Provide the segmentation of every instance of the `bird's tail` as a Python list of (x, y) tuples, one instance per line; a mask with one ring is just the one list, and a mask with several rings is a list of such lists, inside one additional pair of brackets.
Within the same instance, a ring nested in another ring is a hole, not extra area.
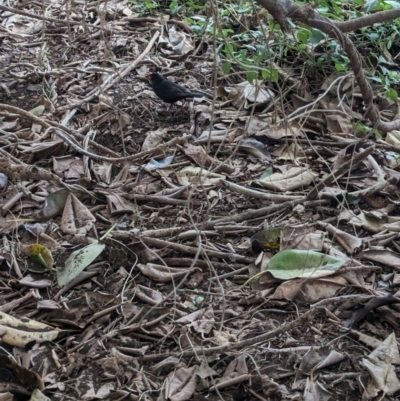
[(206, 97), (207, 95), (205, 93), (197, 91), (190, 91), (190, 96), (193, 97), (199, 98), (202, 97)]

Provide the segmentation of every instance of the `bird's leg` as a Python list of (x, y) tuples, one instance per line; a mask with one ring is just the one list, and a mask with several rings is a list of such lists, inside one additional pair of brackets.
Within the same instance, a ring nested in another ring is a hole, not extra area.
[(168, 110), (168, 112), (169, 112), (173, 113), (175, 109), (175, 103), (170, 103)]

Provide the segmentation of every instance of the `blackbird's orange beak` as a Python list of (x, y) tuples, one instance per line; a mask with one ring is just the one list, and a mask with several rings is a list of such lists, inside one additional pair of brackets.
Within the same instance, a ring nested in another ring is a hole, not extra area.
[(144, 75), (146, 75), (146, 78), (150, 80), (151, 76), (151, 72), (148, 72)]

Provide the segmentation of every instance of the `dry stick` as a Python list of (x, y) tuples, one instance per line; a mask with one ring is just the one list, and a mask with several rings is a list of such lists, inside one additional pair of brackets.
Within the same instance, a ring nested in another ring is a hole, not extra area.
[(166, 196), (150, 195), (143, 195), (135, 194), (130, 197), (131, 201), (132, 200), (148, 202), (152, 202), (164, 204), (177, 205), (188, 206), (188, 201), (183, 199), (178, 199), (170, 198)]
[(121, 304), (118, 304), (102, 310), (98, 312), (91, 316), (87, 322), (86, 321), (85, 327), (86, 327), (91, 323), (104, 316), (110, 314), (115, 310), (119, 308), (120, 308)]
[(400, 146), (396, 146), (391, 144), (386, 143), (382, 140), (378, 140), (376, 144), (376, 146), (378, 149), (382, 149), (387, 151), (391, 151), (396, 153), (400, 153)]
[(135, 60), (130, 64), (122, 71), (110, 76), (101, 86), (97, 88), (93, 91), (85, 98), (71, 105), (60, 107), (56, 112), (64, 112), (72, 108), (80, 107), (83, 104), (89, 102), (95, 98), (101, 93), (106, 91), (132, 71), (143, 59), (151, 49), (161, 32), (157, 31), (152, 38), (145, 49), (136, 60)]
[(216, 280), (220, 280), (234, 276), (240, 273), (245, 272), (249, 269), (249, 266), (245, 266), (239, 269), (217, 276), (210, 277), (210, 281)]
[(170, 356), (183, 357), (192, 357), (198, 354), (202, 355), (206, 355), (222, 353), (226, 351), (231, 351), (240, 349), (266, 341), (281, 334), (285, 333), (292, 329), (305, 323), (305, 321), (312, 318), (315, 314), (315, 310), (311, 310), (291, 322), (285, 323), (276, 329), (260, 335), (235, 343), (231, 343), (220, 346), (207, 348), (201, 347), (197, 347), (190, 350), (184, 351), (177, 353), (160, 354), (150, 355), (145, 355), (142, 359), (144, 362), (160, 360)]
[[(171, 242), (153, 238), (143, 236), (139, 238), (147, 245), (150, 245), (159, 248), (163, 248), (165, 247), (176, 251), (194, 255), (198, 252), (198, 248), (179, 244)], [(232, 261), (248, 263), (254, 263), (255, 259), (232, 253), (227, 253), (208, 250), (202, 250), (210, 257), (215, 257), (219, 259), (228, 259)]]
[[(175, 257), (165, 258), (163, 259), (167, 266), (180, 267), (187, 267), (191, 265), (194, 259), (187, 257), (189, 258)], [(242, 268), (242, 264), (229, 264), (222, 262), (218, 262), (212, 261), (213, 265), (215, 269), (225, 269), (223, 270), (229, 269), (233, 270)], [(196, 263), (196, 267), (207, 268), (209, 267), (209, 263), (207, 261), (199, 259)], [(192, 291), (198, 291), (197, 289)]]
[(33, 297), (33, 293), (34, 292), (30, 291), (25, 295), (15, 300), (7, 303), (4, 305), (0, 306), (0, 312), (2, 312), (6, 313), (10, 311), (14, 308), (20, 305), (26, 301)]
[(244, 375), (237, 376), (227, 380), (225, 380), (215, 385), (210, 387), (208, 391), (214, 391), (224, 389), (224, 388), (239, 384), (243, 382), (247, 381), (253, 376), (250, 374), (242, 374)]
[(168, 317), (170, 313), (168, 312), (164, 314), (159, 316), (152, 320), (144, 323), (140, 322), (131, 324), (127, 326), (121, 327), (123, 328), (113, 330), (108, 333), (107, 334), (107, 338), (111, 338), (116, 336), (117, 334), (121, 333), (125, 334), (130, 333), (137, 330), (149, 328), (155, 325)]
[(229, 189), (238, 193), (250, 196), (256, 198), (274, 201), (282, 201), (295, 200), (303, 198), (302, 196), (281, 195), (266, 193), (241, 186), (225, 180), (221, 179), (220, 183)]
[[(360, 143), (360, 141), (358, 140), (346, 140), (345, 138), (341, 138), (341, 142), (334, 141), (330, 140), (331, 141), (319, 140), (302, 139), (298, 138), (283, 138), (276, 140), (280, 143), (281, 142), (286, 143), (284, 142), (294, 143), (292, 142), (303, 144), (315, 146), (320, 146), (328, 148), (345, 148), (351, 145), (356, 145)], [(399, 152), (399, 148), (395, 148), (398, 150)]]
[[(171, 235), (175, 235), (185, 231), (189, 229), (189, 225), (184, 227), (176, 227), (160, 229), (149, 230), (141, 231), (141, 235), (155, 238), (170, 237)], [(112, 232), (112, 237), (118, 240), (124, 241), (131, 241), (138, 240), (137, 235), (132, 232), (126, 231), (120, 231), (116, 230)]]
[[(191, 229), (177, 235), (177, 239), (180, 240), (195, 239), (197, 236), (199, 232), (197, 230), (193, 229)], [(212, 230), (206, 231), (202, 230), (204, 231), (201, 231), (201, 235), (205, 237), (209, 236), (210, 237), (216, 236), (219, 234), (216, 230)], [(172, 238), (173, 241), (176, 238)]]

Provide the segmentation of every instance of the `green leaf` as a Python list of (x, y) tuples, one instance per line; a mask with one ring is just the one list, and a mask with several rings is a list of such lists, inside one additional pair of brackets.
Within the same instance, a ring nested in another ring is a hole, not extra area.
[(57, 280), (59, 285), (63, 286), (67, 284), (76, 277), (99, 256), (104, 249), (106, 244), (102, 244), (95, 242), (77, 251), (73, 252), (70, 256), (66, 261), (64, 267), (57, 267)]
[(399, 2), (395, 1), (386, 0), (385, 3), (386, 4), (392, 6), (390, 7), (385, 7), (385, 9), (393, 9), (391, 8), (396, 9), (400, 7), (400, 6)]
[(374, 9), (379, 2), (379, 0), (370, 0), (364, 5), (364, 9), (366, 13), (369, 13), (374, 10)]
[(249, 71), (246, 75), (246, 77), (247, 81), (251, 84), (253, 84), (253, 81), (258, 78), (258, 73), (253, 71)]
[(274, 278), (285, 280), (296, 278), (313, 278), (324, 277), (333, 274), (344, 264), (344, 260), (325, 254), (313, 251), (288, 249), (278, 253), (271, 258), (268, 264), (267, 271), (271, 273)]
[(269, 49), (268, 49), (263, 45), (256, 45), (257, 54), (258, 54), (264, 59), (265, 59), (270, 56), (271, 53)]
[(356, 123), (354, 126), (354, 129), (358, 131), (362, 132), (366, 134), (370, 131), (370, 128), (360, 123)]
[(309, 42), (312, 44), (316, 44), (320, 42), (321, 40), (325, 39), (326, 35), (321, 31), (317, 29), (313, 29), (312, 34), (309, 38)]
[(178, 1), (176, 0), (174, 0), (170, 3), (169, 8), (172, 13), (173, 11), (174, 10), (175, 10), (178, 5)]
[(268, 166), (264, 171), (261, 176), (260, 179), (263, 179), (268, 177), (273, 174), (273, 168), (272, 166)]
[(271, 81), (273, 82), (277, 82), (279, 79), (279, 73), (277, 69), (272, 69), (272, 76)]
[(394, 101), (396, 101), (398, 97), (397, 91), (392, 88), (388, 88), (386, 92), (386, 97)]
[(372, 32), (366, 35), (370, 38), (371, 41), (377, 41), (379, 39), (380, 35), (374, 32)]
[(228, 62), (224, 62), (221, 66), (222, 72), (225, 74), (223, 75), (228, 75), (230, 73), (231, 67), (231, 62), (227, 61)]
[(383, 138), (379, 131), (375, 130), (373, 130), (373, 133), (377, 141), (378, 140), (383, 140)]
[(196, 35), (200, 35), (202, 32), (202, 28), (200, 26), (196, 25), (192, 25), (191, 27), (193, 31)]
[(309, 30), (303, 29), (297, 32), (297, 39), (304, 44), (306, 44), (307, 43), (310, 36), (311, 36), (311, 31)]
[(342, 64), (336, 63), (335, 62), (335, 67), (337, 71), (344, 71), (346, 70), (346, 66)]
[(234, 49), (232, 44), (230, 43), (226, 43), (225, 51), (228, 57), (232, 57), (232, 56)]

